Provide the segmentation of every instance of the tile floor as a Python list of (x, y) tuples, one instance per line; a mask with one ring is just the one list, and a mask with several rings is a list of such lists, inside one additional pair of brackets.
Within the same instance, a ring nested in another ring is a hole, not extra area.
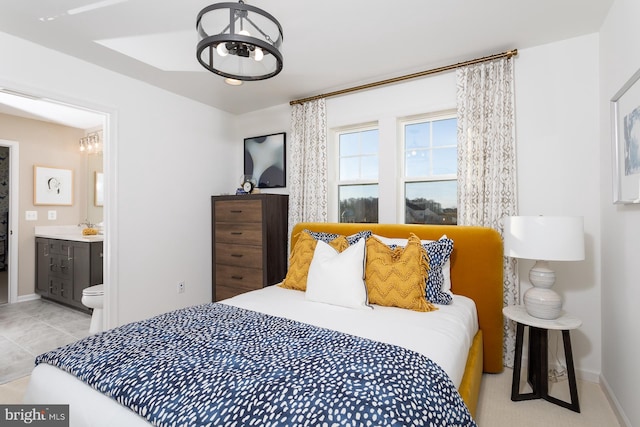
[(5, 383), (30, 374), (33, 366), (35, 356), (58, 347), (75, 341), (89, 335), (90, 315), (75, 310), (43, 299), (19, 303), (0, 305), (0, 384)]

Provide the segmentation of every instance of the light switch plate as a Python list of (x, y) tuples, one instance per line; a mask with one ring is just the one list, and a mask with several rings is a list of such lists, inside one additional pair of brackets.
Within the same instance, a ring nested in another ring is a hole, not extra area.
[(56, 220), (57, 218), (57, 211), (55, 210), (49, 210), (48, 213), (48, 220)]
[(30, 221), (36, 221), (38, 218), (37, 211), (25, 211), (25, 220)]

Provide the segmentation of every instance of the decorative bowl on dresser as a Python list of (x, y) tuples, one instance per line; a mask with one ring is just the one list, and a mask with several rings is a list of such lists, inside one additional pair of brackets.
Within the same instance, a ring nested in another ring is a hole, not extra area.
[(252, 194), (233, 196), (212, 196), (212, 300), (219, 301), (249, 291), (278, 283), (284, 279), (287, 267), (288, 195), (272, 194)]

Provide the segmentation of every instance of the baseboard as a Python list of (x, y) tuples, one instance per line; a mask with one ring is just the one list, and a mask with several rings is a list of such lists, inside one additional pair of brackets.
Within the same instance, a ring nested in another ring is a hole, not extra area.
[(628, 427), (632, 427), (630, 420), (626, 416), (615, 395), (608, 384), (605, 378), (601, 373), (599, 383), (613, 411), (621, 426)]
[(19, 296), (18, 297), (16, 302), (24, 302), (29, 301), (36, 300), (41, 298), (40, 295), (33, 293), (35, 294), (31, 294)]
[(576, 373), (576, 377), (581, 380), (597, 384), (600, 383), (600, 373), (574, 368)]

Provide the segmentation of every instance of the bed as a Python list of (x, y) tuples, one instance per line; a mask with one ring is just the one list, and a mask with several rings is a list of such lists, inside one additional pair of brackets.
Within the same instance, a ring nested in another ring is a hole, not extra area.
[[(121, 326), (121, 335), (100, 334), (88, 340), (103, 346), (104, 352), (75, 360), (76, 366), (87, 366), (93, 357), (116, 361), (120, 371), (134, 370), (136, 382), (100, 381), (107, 371), (100, 365), (77, 375), (83, 380), (49, 363), (75, 357), (74, 349), (64, 348), (42, 359), (33, 372), (24, 403), (70, 404), (71, 425), (148, 425), (148, 409), (139, 409), (137, 401), (129, 406), (139, 414), (104, 394), (105, 388), (114, 397), (123, 389), (137, 387), (135, 393), (148, 392), (163, 417), (165, 408), (186, 405), (180, 398), (195, 386), (182, 384), (174, 378), (177, 369), (170, 370), (174, 389), (181, 390), (180, 395), (143, 390), (166, 368), (165, 355), (171, 353), (170, 361), (179, 358), (185, 381), (198, 376), (183, 367), (190, 366), (197, 372), (202, 362), (195, 354), (182, 353), (187, 344), (174, 345), (171, 351), (156, 344), (144, 346), (142, 351), (152, 353), (154, 363), (145, 363), (144, 369), (129, 367), (128, 359), (115, 349), (123, 341), (143, 341), (156, 334), (161, 344), (178, 324), (181, 330), (189, 329), (188, 339), (205, 348), (210, 341), (207, 335), (199, 336), (200, 319), (215, 318), (218, 323), (240, 318), (244, 330), (235, 325), (224, 330), (222, 343), (232, 351), (247, 346), (253, 365), (239, 369), (236, 362), (224, 358), (219, 362), (229, 368), (220, 380), (223, 390), (216, 389), (218, 382), (207, 385), (209, 393), (226, 393), (228, 385), (222, 380), (236, 384), (243, 381), (250, 370), (268, 371), (270, 383), (286, 380), (287, 406), (294, 409), (299, 395), (309, 384), (293, 382), (281, 372), (281, 365), (295, 364), (288, 371), (304, 370), (296, 364), (301, 359), (319, 357), (308, 343), (318, 342), (323, 358), (329, 357), (331, 366), (362, 356), (408, 360), (391, 383), (411, 380), (415, 371), (429, 371), (454, 385), (471, 415), (475, 413), (482, 373), (502, 372), (502, 240), (496, 231), (480, 227), (368, 224), (301, 223), (296, 225), (292, 233), (291, 248), (295, 248), (299, 237), (308, 231), (352, 235), (368, 229), (376, 236), (405, 239), (412, 233), (419, 239), (436, 241), (445, 235), (454, 241), (450, 262), (450, 275), (453, 304), (436, 306), (437, 311), (421, 312), (393, 307), (374, 306), (372, 310), (358, 310), (306, 300), (304, 292), (273, 286), (234, 297), (221, 303), (195, 307), (161, 316), (154, 320)], [(269, 364), (262, 358), (272, 350), (262, 346), (264, 341), (304, 342), (306, 344), (271, 358)], [(181, 425), (234, 424), (227, 418), (238, 411), (236, 406), (224, 407), (215, 413), (226, 415), (213, 423), (200, 419), (177, 423)], [(337, 397), (327, 411), (313, 410), (314, 416), (344, 416), (331, 411), (348, 401), (343, 391), (335, 391)], [(303, 418), (285, 418), (271, 424), (322, 424), (326, 418)], [(437, 331), (430, 325), (441, 323), (443, 318), (452, 318), (456, 330)], [(263, 424), (257, 417), (234, 418), (237, 425)], [(445, 345), (433, 345), (435, 338), (431, 335), (444, 335), (456, 350), (451, 350)], [(415, 390), (431, 378), (420, 376), (408, 387)], [(314, 376), (313, 389), (322, 389), (327, 378)], [(349, 387), (364, 385), (354, 379), (355, 373), (349, 372)], [(95, 376), (93, 388), (85, 383), (87, 374)], [(260, 399), (278, 402), (268, 390), (261, 394), (271, 397)], [(363, 420), (355, 417), (350, 424), (365, 424)], [(247, 344), (248, 329), (256, 332)], [(331, 370), (322, 369), (312, 375), (322, 375)], [(81, 347), (92, 344), (82, 341), (74, 345)], [(225, 405), (234, 400), (232, 396), (223, 401)], [(299, 333), (306, 341), (295, 341)], [(248, 392), (258, 393), (254, 384)], [(197, 380), (197, 387), (203, 387), (204, 381)], [(351, 406), (339, 409), (350, 413)], [(416, 329), (397, 325), (416, 325)], [(118, 397), (119, 401), (127, 403), (127, 398)], [(358, 393), (369, 391), (358, 387)], [(457, 407), (444, 412), (457, 412)], [(345, 393), (353, 395), (353, 388)], [(415, 369), (418, 364), (426, 368)]]

